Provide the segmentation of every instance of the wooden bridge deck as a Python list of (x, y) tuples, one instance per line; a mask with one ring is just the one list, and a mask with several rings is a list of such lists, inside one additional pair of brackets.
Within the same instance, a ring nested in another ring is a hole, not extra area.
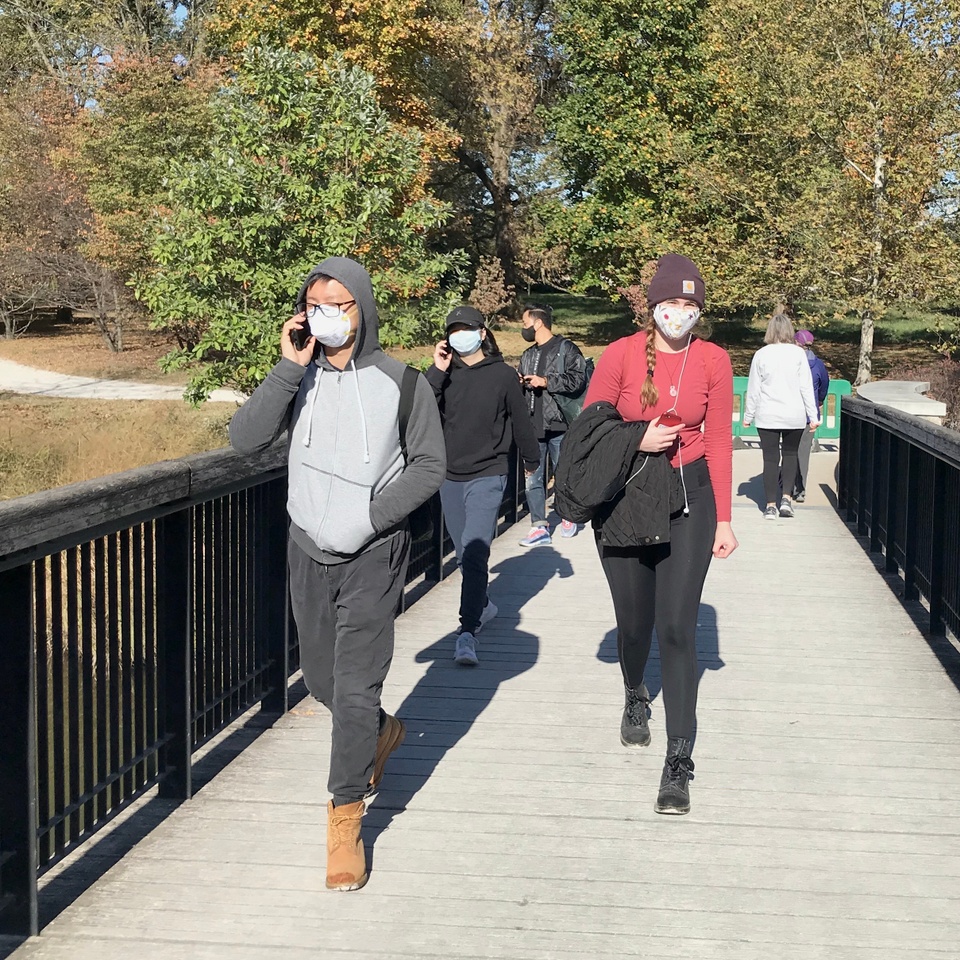
[[(959, 957), (960, 953), (960, 738), (960, 695), (938, 658), (953, 654), (947, 643), (932, 646), (821, 493), (791, 521), (765, 522), (753, 502), (760, 454), (738, 452), (739, 490), (733, 514), (741, 551), (711, 568), (700, 614), (701, 690), (692, 815), (673, 819), (652, 812), (664, 747), (661, 705), (653, 703), (653, 747), (629, 752), (617, 741), (621, 696), (611, 605), (590, 536), (523, 551), (513, 530), (494, 543), (492, 594), (502, 613), (483, 633), (478, 669), (459, 668), (450, 661), (458, 582), (454, 576), (412, 607), (398, 623), (397, 650), (384, 701), (408, 723), (408, 735), (364, 821), (374, 869), (363, 893), (329, 894), (323, 888), (328, 716), (308, 700), (249, 745), (189, 802), (176, 809), (35, 938), (12, 953), (15, 960), (262, 960), (461, 958), (722, 958), (726, 960), (789, 960)], [(658, 663), (648, 679), (659, 690)], [(817, 455), (818, 470), (836, 462)]]

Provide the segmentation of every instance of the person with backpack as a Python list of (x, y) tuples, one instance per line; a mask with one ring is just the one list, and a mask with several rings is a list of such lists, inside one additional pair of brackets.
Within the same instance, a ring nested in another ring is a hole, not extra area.
[(440, 409), (447, 455), (446, 477), (440, 488), (444, 521), (453, 542), (462, 576), (458, 631), (453, 658), (460, 665), (473, 666), (479, 662), (476, 635), (499, 611), (487, 595), (490, 546), (496, 532), (497, 520), (507, 482), (511, 444), (516, 441), (528, 477), (539, 464), (539, 448), (515, 372), (505, 361), (481, 313), (470, 305), (456, 307), (446, 318), (446, 338), (436, 345), (433, 366), (425, 373)]
[[(554, 472), (559, 460), (561, 445), (568, 425), (579, 413), (587, 384), (587, 368), (585, 358), (575, 343), (552, 332), (552, 308), (545, 304), (529, 303), (524, 307), (521, 332), (524, 340), (533, 344), (521, 355), (518, 370), (527, 406), (540, 448), (539, 466), (526, 480), (526, 496), (532, 524), (530, 532), (519, 543), (524, 546), (546, 545), (552, 543), (546, 508), (546, 486), (548, 461)], [(575, 536), (578, 530), (577, 524), (561, 517), (561, 535), (566, 538)]]
[[(795, 342), (805, 350), (812, 377), (818, 420), (822, 423), (822, 406), (829, 391), (829, 374), (824, 363), (814, 352), (812, 348), (815, 338), (810, 330), (799, 330), (794, 337)], [(792, 492), (794, 501), (801, 504), (805, 501), (806, 482), (808, 475), (810, 459), (815, 434), (808, 429), (803, 432), (798, 452), (798, 469)]]
[(620, 728), (621, 744), (636, 749), (652, 742), (648, 722), (649, 692), (643, 680), (655, 626), (658, 639), (667, 740), (666, 756), (654, 810), (665, 815), (690, 812), (689, 779), (694, 767), (691, 756), (698, 690), (696, 635), (700, 598), (711, 557), (728, 558), (739, 545), (731, 527), (733, 381), (731, 361), (725, 350), (692, 334), (705, 302), (705, 284), (697, 267), (686, 257), (670, 253), (661, 257), (647, 291), (648, 311), (642, 331), (614, 342), (603, 352), (589, 387), (583, 412), (560, 470), (578, 462), (583, 452), (604, 458), (595, 472), (594, 487), (607, 485), (593, 519), (600, 560), (613, 598), (625, 699)]
[(327, 838), (327, 888), (356, 891), (367, 882), (367, 870), (360, 828), (366, 798), (378, 788), (387, 758), (404, 740), (404, 723), (381, 709), (381, 693), (394, 650), (394, 620), (404, 585), (410, 542), (407, 517), (439, 489), (446, 465), (442, 428), (431, 389), (417, 374), (405, 438), (399, 437), (398, 418), (407, 366), (383, 354), (378, 341), (378, 314), (370, 276), (358, 262), (344, 257), (329, 257), (308, 273), (297, 299), (296, 314), (281, 327), (281, 358), (230, 422), (230, 440), (235, 449), (248, 455), (265, 449), (285, 431), (288, 435), (288, 576), (304, 681), (311, 694), (332, 711)]

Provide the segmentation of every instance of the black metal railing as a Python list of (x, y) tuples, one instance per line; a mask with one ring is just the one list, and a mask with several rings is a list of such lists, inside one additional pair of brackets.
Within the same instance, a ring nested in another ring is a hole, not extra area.
[[(297, 636), (289, 612), (286, 579), (286, 447), (277, 445), (257, 457), (243, 458), (225, 449), (0, 503), (0, 652), (0, 933), (30, 935), (38, 932), (37, 878), (124, 808), (156, 785), (162, 797), (189, 799), (193, 751), (253, 706), (278, 716), (288, 709), (288, 679), (298, 666)], [(443, 525), (438, 496), (433, 498), (434, 535), (413, 545), (407, 584), (439, 582), (452, 547)], [(525, 498), (515, 457), (500, 518), (515, 523)]]
[(922, 596), (929, 607), (929, 632), (942, 637), (947, 627), (955, 635), (960, 635), (960, 437), (958, 433), (897, 410), (858, 399), (843, 400), (837, 500), (851, 522), (856, 522), (858, 535), (869, 537), (870, 550), (884, 554), (886, 571), (902, 576), (905, 599), (915, 600)]

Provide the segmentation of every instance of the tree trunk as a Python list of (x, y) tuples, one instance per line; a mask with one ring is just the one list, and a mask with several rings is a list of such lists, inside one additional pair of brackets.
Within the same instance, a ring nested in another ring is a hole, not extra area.
[(861, 312), (861, 331), (857, 373), (854, 385), (858, 386), (870, 382), (872, 373), (872, 355), (874, 343), (875, 322), (872, 310), (866, 309)]
[(522, 285), (517, 264), (518, 256), (515, 232), (515, 212), (511, 184), (494, 182), (494, 188), (491, 192), (493, 207), (493, 219), (495, 248), (504, 270), (506, 284), (516, 290)]
[(875, 323), (879, 307), (882, 316), (880, 300), (884, 250), (884, 232), (886, 208), (886, 171), (887, 159), (885, 155), (882, 124), (878, 122), (874, 134), (874, 168), (871, 188), (872, 244), (868, 267), (868, 285), (870, 305), (861, 310), (861, 335), (857, 374), (854, 385), (858, 386), (870, 382), (872, 374), (872, 357), (874, 342)]

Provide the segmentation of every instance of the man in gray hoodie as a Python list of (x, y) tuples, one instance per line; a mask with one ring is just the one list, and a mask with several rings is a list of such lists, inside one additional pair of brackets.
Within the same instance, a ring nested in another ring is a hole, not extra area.
[(405, 457), (398, 418), (405, 364), (386, 356), (379, 347), (377, 310), (369, 274), (357, 261), (332, 256), (310, 271), (297, 298), (297, 314), (282, 326), (281, 358), (229, 425), (231, 443), (241, 454), (258, 452), (288, 431), (288, 512), (291, 520), (288, 553), (291, 599), (300, 641), (301, 668), (309, 691), (332, 711), (332, 729), (327, 838), (327, 888), (353, 891), (365, 885), (367, 873), (360, 828), (366, 798), (378, 787), (386, 760), (404, 739), (404, 723), (382, 711), (379, 701), (394, 647), (394, 618), (404, 584), (410, 543), (407, 516), (437, 491), (445, 475), (445, 447), (437, 406), (427, 382), (418, 375), (405, 435)]

